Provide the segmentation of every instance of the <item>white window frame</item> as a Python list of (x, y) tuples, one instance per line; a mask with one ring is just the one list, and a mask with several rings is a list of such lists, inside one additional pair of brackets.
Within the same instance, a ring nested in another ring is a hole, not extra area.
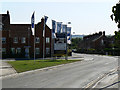
[(40, 38), (38, 37), (36, 37), (35, 40), (36, 43), (40, 43)]
[(0, 23), (0, 32), (2, 29), (2, 23)]
[[(6, 37), (2, 37), (2, 44), (7, 44), (6, 43)], [(5, 43), (3, 43), (3, 42), (4, 42)]]
[(15, 48), (11, 48), (12, 55), (13, 54), (15, 54)]
[[(18, 43), (18, 37), (14, 37), (13, 40), (14, 43)], [(15, 39), (16, 39), (16, 40), (15, 41)]]
[[(40, 54), (40, 48), (35, 48), (35, 54)], [(38, 52), (36, 51), (39, 50)]]
[(49, 55), (50, 53), (50, 48), (46, 47), (46, 55)]
[(26, 43), (26, 38), (24, 37), (21, 38), (21, 43)]
[(50, 38), (48, 37), (46, 37), (46, 43), (50, 43)]
[(5, 54), (6, 54), (6, 48), (2, 48), (2, 53)]
[(102, 38), (101, 43), (101, 45), (104, 45), (104, 40)]
[[(20, 54), (21, 52), (21, 48), (16, 48), (16, 54)], [(20, 49), (20, 53), (19, 51)]]

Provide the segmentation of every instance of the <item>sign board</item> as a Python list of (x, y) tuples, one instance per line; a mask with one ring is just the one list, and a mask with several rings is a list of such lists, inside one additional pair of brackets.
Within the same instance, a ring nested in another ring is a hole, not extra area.
[(56, 37), (54, 43), (54, 55), (59, 56), (61, 56), (66, 54), (66, 34), (64, 33), (56, 33)]
[(56, 38), (55, 41), (54, 46), (54, 50), (66, 50), (66, 43), (65, 38)]
[(54, 46), (54, 50), (66, 50), (66, 43), (55, 43)]

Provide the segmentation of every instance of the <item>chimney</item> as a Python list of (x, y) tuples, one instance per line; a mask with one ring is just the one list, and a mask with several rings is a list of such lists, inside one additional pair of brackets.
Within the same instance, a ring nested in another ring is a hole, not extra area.
[(7, 9), (7, 13), (9, 16), (9, 11)]
[(100, 30), (99, 35), (102, 35), (102, 31), (101, 32)]
[(41, 21), (42, 22), (44, 23), (44, 18), (42, 18)]
[(105, 31), (103, 31), (103, 36), (105, 36)]

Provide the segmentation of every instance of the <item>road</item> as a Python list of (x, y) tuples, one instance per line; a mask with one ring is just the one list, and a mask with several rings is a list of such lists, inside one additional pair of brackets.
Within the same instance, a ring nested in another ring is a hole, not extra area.
[(13, 77), (7, 78), (2, 79), (2, 87), (5, 88), (84, 88), (89, 87), (90, 83), (98, 78), (112, 70), (116, 69), (118, 66), (118, 57), (106, 56), (96, 55), (78, 54), (73, 53), (73, 56), (84, 57), (84, 60), (73, 64), (68, 64), (61, 67), (48, 70), (44, 71), (40, 71), (30, 74), (25, 74), (21, 76), (17, 75)]

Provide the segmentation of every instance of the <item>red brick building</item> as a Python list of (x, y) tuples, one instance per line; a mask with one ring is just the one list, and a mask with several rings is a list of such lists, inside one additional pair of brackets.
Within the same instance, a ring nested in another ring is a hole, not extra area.
[(112, 53), (114, 52), (109, 50), (109, 51), (106, 49), (111, 49), (112, 51), (113, 47), (112, 44), (113, 46), (115, 39), (114, 41), (114, 36), (109, 36), (109, 37), (105, 35), (105, 31), (101, 32), (101, 31), (98, 33), (97, 33), (90, 35), (84, 36), (82, 41), (80, 43), (79, 41), (78, 49), (79, 47), (79, 52), (88, 53), (96, 53), (100, 54), (98, 53), (102, 54), (106, 54), (106, 52)]
[[(10, 24), (10, 15), (8, 11), (7, 10), (7, 14), (1, 14), (0, 16), (2, 17), (1, 24), (0, 24), (2, 28), (1, 27), (2, 35), (2, 54), (3, 58), (25, 58), (26, 56), (26, 58), (30, 57), (28, 58), (33, 58), (34, 56), (34, 36), (32, 35), (31, 24)], [(45, 37), (43, 38), (43, 32), (44, 20), (42, 17), (41, 22), (40, 22), (36, 24), (35, 25), (35, 54), (36, 58), (42, 58), (43, 56), (43, 40), (44, 38), (45, 43), (44, 56), (46, 57), (50, 57), (51, 55), (51, 30), (46, 24), (45, 27)]]
[(91, 35), (85, 36), (83, 37), (83, 41), (80, 43), (79, 48), (89, 49), (93, 48), (94, 49), (103, 49), (105, 47), (105, 43), (104, 42), (106, 38), (105, 33), (104, 31), (103, 33), (101, 32), (97, 33)]

